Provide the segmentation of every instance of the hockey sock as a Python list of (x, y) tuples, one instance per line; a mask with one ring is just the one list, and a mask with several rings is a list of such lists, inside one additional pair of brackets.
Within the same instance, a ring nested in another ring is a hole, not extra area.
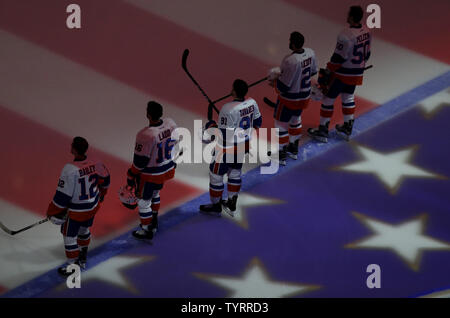
[(68, 264), (72, 264), (78, 259), (79, 253), (79, 247), (77, 243), (77, 238), (75, 237), (64, 237), (65, 251), (66, 256)]
[(228, 194), (228, 198), (231, 198), (239, 193), (241, 186), (241, 178), (232, 179), (230, 178), (229, 177), (227, 186)]
[(224, 184), (214, 185), (210, 183), (210, 194), (211, 202), (214, 204), (219, 203), (222, 197), (222, 196), (224, 189)]
[(289, 135), (288, 131), (279, 129), (277, 135), (277, 136), (279, 140), (279, 149), (283, 149), (283, 147), (287, 145), (289, 141)]
[(302, 124), (300, 123), (298, 124), (289, 126), (289, 141), (290, 143), (294, 143), (295, 141), (300, 139), (302, 131)]
[(331, 116), (332, 118), (334, 108), (333, 105), (326, 105), (322, 104), (321, 106), (320, 117), (320, 125), (322, 126), (326, 126), (326, 124), (330, 122)]
[(159, 196), (152, 199), (152, 201), (151, 208), (153, 212), (158, 212), (160, 207), (160, 198)]
[(77, 242), (79, 247), (80, 246), (81, 248), (85, 247), (88, 247), (90, 242), (91, 234), (88, 228), (88, 233), (86, 234), (78, 235)]

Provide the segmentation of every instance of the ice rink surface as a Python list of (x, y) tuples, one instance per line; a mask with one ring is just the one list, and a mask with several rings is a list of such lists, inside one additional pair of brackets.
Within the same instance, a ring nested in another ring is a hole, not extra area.
[[(291, 162), (275, 176), (261, 176), (254, 165), (246, 165), (239, 214), (235, 219), (212, 219), (197, 215), (198, 204), (208, 201), (208, 172), (206, 164), (181, 164), (161, 195), (162, 210), (161, 229), (150, 246), (133, 240), (128, 233), (138, 224), (137, 214), (121, 207), (116, 190), (124, 184), (137, 132), (146, 125), (145, 104), (152, 98), (164, 104), (165, 116), (172, 117), (179, 125), (193, 130), (193, 119), (206, 119), (206, 102), (181, 69), (181, 54), (185, 48), (190, 48), (189, 68), (213, 100), (228, 93), (236, 76), (252, 82), (261, 78), (287, 54), (289, 33), (297, 29), (306, 36), (305, 46), (313, 48), (322, 67), (329, 60), (351, 1), (245, 1), (117, 0), (77, 1), (82, 11), (82, 29), (69, 31), (65, 26), (67, 1), (24, 1), (0, 0), (0, 120), (1, 140), (0, 221), (14, 229), (42, 220), (55, 190), (60, 170), (71, 158), (69, 151), (72, 136), (83, 135), (91, 143), (90, 153), (102, 158), (112, 174), (111, 188), (93, 228), (92, 251), (88, 271), (83, 273), (83, 288), (77, 292), (60, 288), (64, 281), (53, 270), (64, 261), (63, 241), (57, 227), (47, 223), (13, 237), (0, 232), (0, 294), (12, 297), (42, 296), (47, 297), (95, 296), (146, 297), (238, 297), (242, 296), (295, 297), (381, 297), (442, 296), (449, 295), (450, 281), (444, 270), (450, 266), (449, 208), (448, 185), (450, 153), (446, 128), (449, 117), (450, 59), (448, 1), (430, 0), (425, 11), (422, 1), (380, 1), (382, 22), (381, 30), (373, 30), (371, 70), (366, 72), (363, 86), (357, 88), (357, 115), (355, 139), (350, 143), (334, 140), (324, 147), (303, 137), (300, 160)], [(375, 262), (385, 269), (385, 286), (374, 294), (365, 285), (365, 266)], [(262, 103), (263, 96), (276, 97), (269, 85), (262, 84), (250, 89), (250, 94), (261, 106), (264, 127), (273, 127), (272, 110)], [(317, 125), (320, 104), (314, 101), (303, 114), (303, 129)], [(342, 120), (337, 100), (332, 125)], [(158, 279), (150, 280), (150, 273), (158, 273)]]

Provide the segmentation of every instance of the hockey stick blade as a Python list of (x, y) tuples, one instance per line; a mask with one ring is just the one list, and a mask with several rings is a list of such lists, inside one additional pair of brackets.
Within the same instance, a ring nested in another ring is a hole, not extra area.
[(0, 228), (4, 231), (10, 235), (14, 235), (13, 232), (14, 231), (12, 231), (5, 226), (4, 227), (3, 223), (0, 222)]
[(189, 49), (185, 49), (182, 56), (182, 68), (186, 71), (187, 71), (187, 67), (186, 64), (189, 53)]
[(15, 235), (22, 232), (32, 228), (36, 226), (46, 222), (49, 221), (49, 218), (46, 218), (26, 227), (19, 230), (13, 231), (9, 229), (0, 222), (0, 228), (1, 228), (7, 233), (11, 235)]
[(269, 106), (273, 108), (275, 108), (277, 106), (276, 103), (272, 102), (271, 100), (266, 97), (263, 98), (264, 103), (265, 103)]

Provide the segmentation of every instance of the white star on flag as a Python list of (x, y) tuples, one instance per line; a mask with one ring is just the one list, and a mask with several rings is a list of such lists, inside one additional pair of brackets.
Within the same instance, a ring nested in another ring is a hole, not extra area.
[(101, 263), (89, 270), (85, 271), (81, 273), (81, 284), (82, 284), (89, 280), (100, 280), (128, 290), (134, 293), (138, 293), (134, 286), (128, 281), (126, 277), (122, 272), (124, 270), (130, 267), (132, 267), (149, 260), (153, 259), (155, 257), (144, 257), (122, 256), (115, 256)]
[(256, 196), (251, 194), (245, 193), (239, 193), (238, 199), (235, 213), (233, 218), (228, 214), (224, 212), (221, 214), (226, 218), (236, 223), (242, 227), (248, 230), (247, 208), (252, 207), (280, 204), (284, 203), (282, 201), (273, 199), (268, 199), (260, 196)]
[(347, 248), (362, 248), (385, 249), (389, 249), (393, 251), (399, 256), (414, 270), (419, 270), (420, 259), (424, 250), (450, 250), (450, 245), (446, 242), (440, 241), (424, 234), (426, 215), (422, 215), (414, 219), (395, 225), (389, 224), (366, 216), (359, 213), (353, 212), (354, 216), (360, 220), (365, 225), (375, 233), (368, 237), (353, 243), (346, 245)]
[(356, 145), (356, 149), (363, 158), (363, 160), (350, 164), (339, 167), (340, 170), (351, 171), (365, 173), (371, 173), (378, 177), (383, 182), (393, 194), (397, 191), (403, 179), (406, 177), (437, 178), (443, 178), (443, 177), (423, 169), (414, 165), (409, 162), (413, 156), (415, 151), (415, 146), (385, 154), (383, 153), (372, 150), (367, 147), (359, 145)]
[(249, 266), (245, 271), (241, 277), (234, 277), (195, 273), (194, 275), (200, 278), (211, 282), (225, 289), (229, 290), (228, 298), (272, 298), (289, 297), (298, 294), (318, 289), (320, 287), (316, 285), (302, 284), (287, 282), (275, 281), (271, 280), (268, 274), (259, 260), (256, 258), (251, 261)]
[(431, 118), (438, 110), (445, 106), (450, 106), (450, 90), (446, 89), (445, 89), (421, 101), (420, 101), (419, 105), (423, 111), (424, 111), (427, 118)]

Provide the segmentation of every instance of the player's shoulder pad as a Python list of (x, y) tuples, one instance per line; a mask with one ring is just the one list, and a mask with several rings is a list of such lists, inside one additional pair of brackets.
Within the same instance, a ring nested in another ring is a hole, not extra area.
[(61, 174), (61, 176), (65, 176), (67, 177), (73, 175), (74, 173), (78, 173), (79, 168), (75, 165), (72, 163), (67, 163), (63, 168)]
[(250, 104), (254, 104), (258, 105), (257, 104), (256, 100), (251, 97), (249, 97), (244, 101)]
[(315, 51), (313, 49), (309, 48), (304, 48), (306, 54), (310, 56), (314, 56), (315, 58)]
[(339, 42), (344, 42), (348, 41), (351, 37), (351, 33), (352, 33), (351, 29), (347, 27), (348, 28), (344, 28), (338, 35), (338, 38), (337, 38)]
[(174, 128), (178, 127), (177, 126), (175, 121), (171, 118), (167, 117), (168, 118), (163, 118), (163, 122), (167, 123), (168, 124)]

